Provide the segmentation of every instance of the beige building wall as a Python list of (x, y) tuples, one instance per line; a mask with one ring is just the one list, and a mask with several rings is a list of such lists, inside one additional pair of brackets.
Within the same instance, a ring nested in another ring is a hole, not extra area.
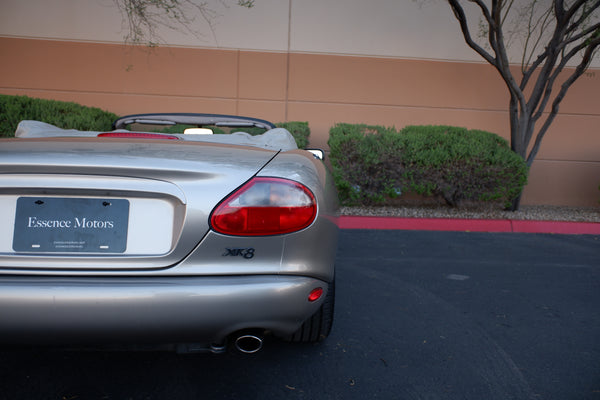
[[(194, 112), (227, 113), (254, 116), (276, 122), (293, 120), (308, 121), (312, 130), (311, 145), (325, 148), (329, 129), (336, 122), (348, 122), (402, 126), (413, 124), (447, 124), (487, 130), (508, 137), (507, 96), (502, 82), (491, 66), (480, 62), (461, 40), (450, 11), (428, 3), (402, 2), (402, 8), (393, 0), (348, 1), (340, 8), (340, 0), (315, 1), (309, 0), (268, 1), (258, 0), (256, 9), (246, 10), (235, 7), (223, 11), (214, 32), (205, 33), (203, 47), (184, 42), (195, 40), (180, 33), (169, 33), (171, 44), (152, 49), (121, 45), (120, 17), (108, 0), (58, 0), (54, 2), (3, 0), (0, 4), (0, 93), (72, 101), (122, 114), (145, 112)], [(600, 69), (591, 69), (569, 92), (533, 166), (523, 200), (523, 204), (544, 204), (598, 206), (600, 177)], [(48, 2), (70, 10), (71, 15), (49, 14)], [(424, 26), (437, 33), (435, 37), (418, 35)], [(237, 28), (225, 30), (222, 24), (232, 21)], [(78, 23), (59, 25), (60, 18)], [(26, 13), (30, 18), (16, 23)]]

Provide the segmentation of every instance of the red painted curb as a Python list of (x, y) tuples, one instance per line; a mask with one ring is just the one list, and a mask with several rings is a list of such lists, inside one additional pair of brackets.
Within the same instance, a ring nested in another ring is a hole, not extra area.
[(338, 224), (341, 229), (370, 229), (393, 230), (420, 230), (443, 231), (490, 232), (548, 233), (565, 234), (600, 234), (600, 223), (586, 222), (542, 221), (516, 220), (457, 219), (429, 218), (370, 217), (363, 216), (340, 216)]

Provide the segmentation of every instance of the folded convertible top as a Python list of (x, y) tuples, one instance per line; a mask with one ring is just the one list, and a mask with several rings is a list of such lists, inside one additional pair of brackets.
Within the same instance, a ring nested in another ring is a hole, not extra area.
[[(285, 151), (297, 149), (295, 140), (289, 131), (283, 128), (275, 128), (268, 130), (262, 134), (253, 136), (245, 132), (236, 132), (229, 134), (199, 135), (187, 135), (183, 134), (167, 135), (176, 137), (181, 140), (203, 142), (227, 144), (247, 146), (262, 148), (272, 150), (278, 150)], [(38, 121), (25, 120), (20, 122), (15, 133), (15, 137), (20, 138), (38, 138), (61, 137), (95, 137), (106, 132), (90, 131), (83, 131), (71, 129), (62, 129), (50, 124)], [(111, 132), (130, 132), (126, 130), (119, 129)]]

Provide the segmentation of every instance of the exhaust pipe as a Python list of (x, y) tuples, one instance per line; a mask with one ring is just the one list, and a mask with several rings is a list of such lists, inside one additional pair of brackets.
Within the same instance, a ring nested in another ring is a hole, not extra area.
[(262, 334), (254, 332), (254, 333), (251, 332), (247, 333), (243, 333), (236, 337), (234, 343), (236, 349), (242, 353), (247, 354), (252, 354), (257, 352), (262, 349), (263, 343), (263, 338)]

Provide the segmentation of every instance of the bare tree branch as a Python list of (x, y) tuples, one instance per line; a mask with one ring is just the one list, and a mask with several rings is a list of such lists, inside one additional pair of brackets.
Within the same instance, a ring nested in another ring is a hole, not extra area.
[(496, 56), (496, 58), (489, 53), (472, 38), (468, 25), (466, 15), (462, 6), (458, 0), (448, 0), (448, 1), (461, 27), (466, 43), (489, 63), (495, 67), (505, 82), (512, 96), (518, 100), (515, 104), (519, 104), (522, 109), (526, 104), (526, 100), (523, 95), (522, 91), (512, 75), (506, 50), (502, 36), (497, 34), (500, 29), (501, 24), (497, 23), (501, 18), (501, 6), (502, 2), (498, 0), (492, 1), (492, 12), (490, 12), (485, 3), (481, 0), (469, 0), (478, 6), (488, 24), (488, 38), (490, 45)]
[(527, 164), (531, 166), (539, 150), (542, 141), (548, 129), (558, 113), (560, 104), (564, 98), (568, 90), (577, 79), (582, 76), (589, 66), (592, 60), (594, 52), (600, 45), (600, 31), (596, 38), (587, 47), (581, 62), (565, 82), (561, 85), (561, 89), (553, 101), (551, 112), (538, 132), (533, 146), (527, 158)]
[[(527, 66), (531, 64), (532, 57), (533, 57), (536, 50), (539, 46), (550, 23), (550, 19), (552, 15), (552, 7), (548, 7), (537, 20), (533, 25), (532, 21), (535, 17), (535, 7), (538, 3), (537, 1), (533, 1), (529, 13), (527, 34), (522, 57), (521, 68), (524, 75), (526, 74)], [(537, 33), (533, 45), (529, 47), (530, 40), (536, 31)], [(538, 56), (537, 65), (542, 62)]]
[(580, 33), (573, 36), (564, 41), (565, 46), (566, 46), (583, 38), (586, 36), (591, 35), (600, 28), (600, 23), (597, 23), (584, 30)]
[[(160, 35), (160, 27), (175, 31), (182, 31), (197, 37), (203, 37), (195, 27), (196, 17), (200, 17), (202, 21), (209, 29), (216, 43), (216, 37), (214, 26), (214, 21), (219, 15), (207, 1), (193, 0), (113, 0), (120, 11), (126, 32), (124, 36), (125, 42), (136, 44), (145, 44), (149, 46), (155, 46), (164, 41)], [(236, 0), (234, 4), (251, 9), (254, 5), (254, 0)], [(228, 3), (224, 0), (216, 0), (217, 5), (228, 7)]]
[(489, 63), (494, 65), (495, 61), (494, 57), (490, 54), (482, 47), (477, 44), (472, 37), (471, 33), (469, 29), (466, 16), (463, 9), (458, 0), (448, 0), (456, 18), (459, 22), (466, 43)]
[[(590, 62), (591, 62), (593, 53), (600, 43), (600, 39), (596, 39), (588, 42), (582, 42), (577, 46), (571, 49), (567, 54), (563, 56), (559, 64), (555, 68), (553, 72), (545, 84), (546, 88), (542, 102), (537, 108), (537, 111), (532, 116), (533, 120), (538, 120), (542, 115), (551, 96), (553, 86), (555, 82), (564, 69), (573, 58), (579, 54), (582, 50), (586, 49), (586, 53), (582, 61), (575, 70), (571, 77), (575, 76), (575, 79), (582, 75)], [(588, 63), (584, 63), (582, 68), (582, 63), (587, 59)], [(574, 80), (567, 86), (570, 87), (574, 81)], [(598, 26), (597, 30), (600, 30)]]

